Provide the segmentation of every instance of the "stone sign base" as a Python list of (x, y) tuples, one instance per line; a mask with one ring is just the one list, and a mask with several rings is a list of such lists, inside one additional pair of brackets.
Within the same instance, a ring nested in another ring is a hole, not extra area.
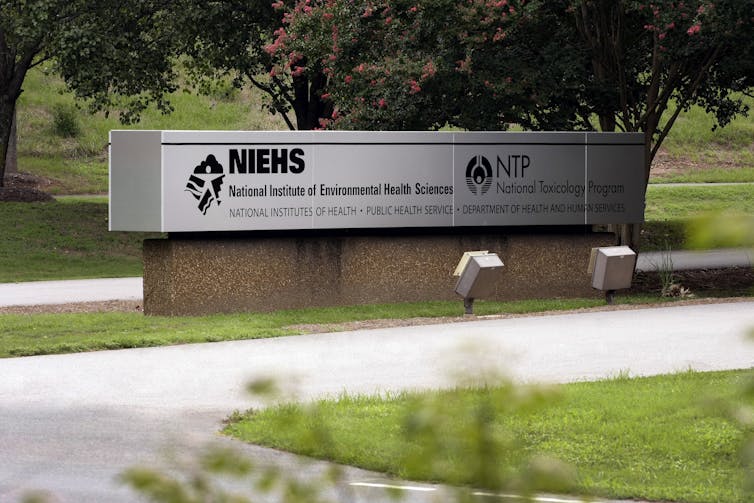
[(456, 279), (452, 274), (464, 251), (485, 250), (498, 254), (505, 264), (495, 293), (490, 300), (566, 297), (595, 297), (603, 294), (591, 288), (587, 270), (591, 247), (615, 245), (613, 233), (595, 233), (580, 227), (547, 231), (524, 229), (502, 233), (426, 234), (340, 234), (291, 237), (177, 237), (173, 235), (168, 239), (146, 240), (144, 244), (144, 312), (149, 315), (193, 315), (330, 306), (439, 300), (459, 300), (459, 314), (463, 312), (462, 300), (454, 292)]

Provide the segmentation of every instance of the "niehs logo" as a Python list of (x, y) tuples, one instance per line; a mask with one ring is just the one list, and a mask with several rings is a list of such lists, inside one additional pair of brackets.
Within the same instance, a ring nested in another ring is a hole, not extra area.
[(467, 163), (466, 174), (467, 185), (471, 193), (475, 195), (482, 195), (487, 193), (491, 187), (493, 174), (491, 165), (488, 159), (481, 155), (476, 155)]
[(225, 177), (222, 166), (213, 155), (208, 155), (205, 161), (195, 167), (193, 173), (189, 178), (185, 191), (189, 192), (199, 201), (198, 208), (205, 216), (208, 209), (212, 204), (214, 200), (220, 206), (220, 192), (224, 177)]
[(286, 149), (255, 148), (257, 149), (230, 149), (229, 154), (229, 174), (284, 174), (288, 173), (299, 174), (303, 172), (305, 168), (304, 150), (300, 148)]

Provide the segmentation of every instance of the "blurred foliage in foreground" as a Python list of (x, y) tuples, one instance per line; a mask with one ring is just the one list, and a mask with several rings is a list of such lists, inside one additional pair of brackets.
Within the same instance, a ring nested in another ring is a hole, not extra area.
[[(458, 394), (464, 406), (448, 407), (448, 395), (432, 395), (414, 400), (404, 420), (402, 428), (406, 446), (405, 461), (407, 465), (419, 465), (424, 470), (443, 472), (451, 462), (454, 467), (454, 481), (464, 485), (448, 489), (450, 500), (460, 503), (474, 501), (479, 497), (473, 493), (479, 490), (513, 492), (526, 499), (540, 491), (563, 492), (573, 487), (576, 475), (570, 467), (556, 460), (539, 456), (528, 456), (523, 453), (518, 441), (511, 432), (500, 435), (498, 414), (514, 414), (521, 410), (542, 407), (554, 398), (553, 392), (539, 388), (515, 386), (506, 382), (496, 387), (483, 386), (482, 391), (467, 395)], [(163, 503), (224, 502), (248, 502), (268, 500), (290, 503), (346, 502), (353, 501), (352, 487), (348, 483), (344, 469), (337, 465), (327, 464), (323, 467), (294, 470), (266, 464), (258, 464), (227, 448), (213, 448), (168, 471), (134, 467), (123, 474), (122, 480), (151, 501)], [(332, 444), (332, 432), (321, 418), (319, 402), (308, 406), (290, 405), (291, 414), (283, 415), (275, 427), (292, 431), (324, 453)], [(274, 399), (280, 395), (273, 381), (261, 381), (250, 384), (249, 389)], [(383, 499), (400, 499), (400, 493), (386, 489)]]

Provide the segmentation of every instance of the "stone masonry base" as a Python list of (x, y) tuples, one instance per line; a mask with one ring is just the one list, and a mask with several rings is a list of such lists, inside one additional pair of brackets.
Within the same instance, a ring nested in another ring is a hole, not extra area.
[(519, 230), (511, 233), (332, 235), (289, 237), (174, 237), (144, 241), (144, 310), (147, 315), (198, 315), (311, 307), (458, 299), (461, 313), (462, 301), (454, 292), (455, 279), (452, 274), (464, 251), (485, 250), (499, 254), (505, 265), (492, 300), (564, 297), (595, 297), (603, 294), (592, 289), (587, 269), (591, 247), (614, 245), (614, 235), (609, 233), (593, 233), (582, 228), (553, 231)]

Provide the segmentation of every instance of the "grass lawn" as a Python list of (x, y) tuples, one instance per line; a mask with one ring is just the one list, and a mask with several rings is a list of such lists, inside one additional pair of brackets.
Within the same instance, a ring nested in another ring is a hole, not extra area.
[(721, 214), (754, 215), (754, 184), (711, 186), (665, 186), (658, 184), (652, 184), (647, 189), (645, 216), (646, 220), (642, 233), (641, 250), (646, 251), (660, 251), (685, 249), (689, 247), (688, 236), (688, 224), (694, 218), (717, 213)]
[[(558, 387), (559, 399), (549, 399), (547, 406), (510, 411), (512, 397), (519, 396), (507, 388), (387, 397), (348, 397), (306, 405), (285, 405), (235, 416), (225, 433), (242, 440), (388, 473), (409, 480), (445, 481), (455, 484), (472, 483), (480, 478), (464, 451), (475, 449), (474, 431), (490, 436), (486, 444), (506, 447), (496, 455), (514, 465), (534, 454), (552, 455), (577, 469), (575, 493), (615, 498), (697, 502), (739, 502), (745, 499), (742, 493), (742, 469), (738, 454), (743, 435), (742, 429), (723, 417), (723, 407), (702, 404), (705, 397), (733, 401), (742, 380), (751, 378), (750, 372), (722, 372), (714, 373), (690, 373), (639, 379), (618, 378), (599, 382), (569, 384)], [(479, 421), (478, 410), (485, 410), (484, 428), (469, 429), (469, 425)], [(314, 430), (331, 440), (326, 444), (312, 440)], [(413, 435), (417, 422), (425, 425), (419, 438)], [(413, 462), (418, 451), (425, 462)], [(483, 455), (494, 459), (495, 452)], [(427, 450), (428, 443), (436, 448)]]
[(753, 215), (754, 211), (754, 184), (738, 185), (706, 186), (695, 187), (691, 186), (674, 186), (650, 185), (647, 190), (645, 217), (648, 222), (652, 222), (687, 219), (699, 215), (711, 212), (728, 212)]
[[(201, 317), (147, 317), (138, 312), (128, 313), (27, 314), (0, 314), (0, 357), (24, 356), (165, 345), (198, 342), (209, 342), (282, 336), (302, 333), (301, 329), (290, 328), (298, 324), (333, 324), (361, 320), (427, 317), (461, 316), (464, 310), (461, 302), (438, 301), (429, 302), (323, 308)], [(479, 315), (510, 313), (529, 313), (556, 310), (566, 310), (604, 305), (604, 299), (556, 299), (507, 302), (477, 301), (474, 311)], [(637, 297), (618, 298), (617, 303), (640, 304), (660, 301), (657, 297)]]
[(70, 198), (51, 203), (0, 203), (0, 235), (4, 237), (0, 242), (0, 282), (7, 282), (54, 279), (138, 276), (142, 274), (141, 242), (148, 234), (138, 233), (108, 232), (108, 208), (106, 200), (101, 198)]

